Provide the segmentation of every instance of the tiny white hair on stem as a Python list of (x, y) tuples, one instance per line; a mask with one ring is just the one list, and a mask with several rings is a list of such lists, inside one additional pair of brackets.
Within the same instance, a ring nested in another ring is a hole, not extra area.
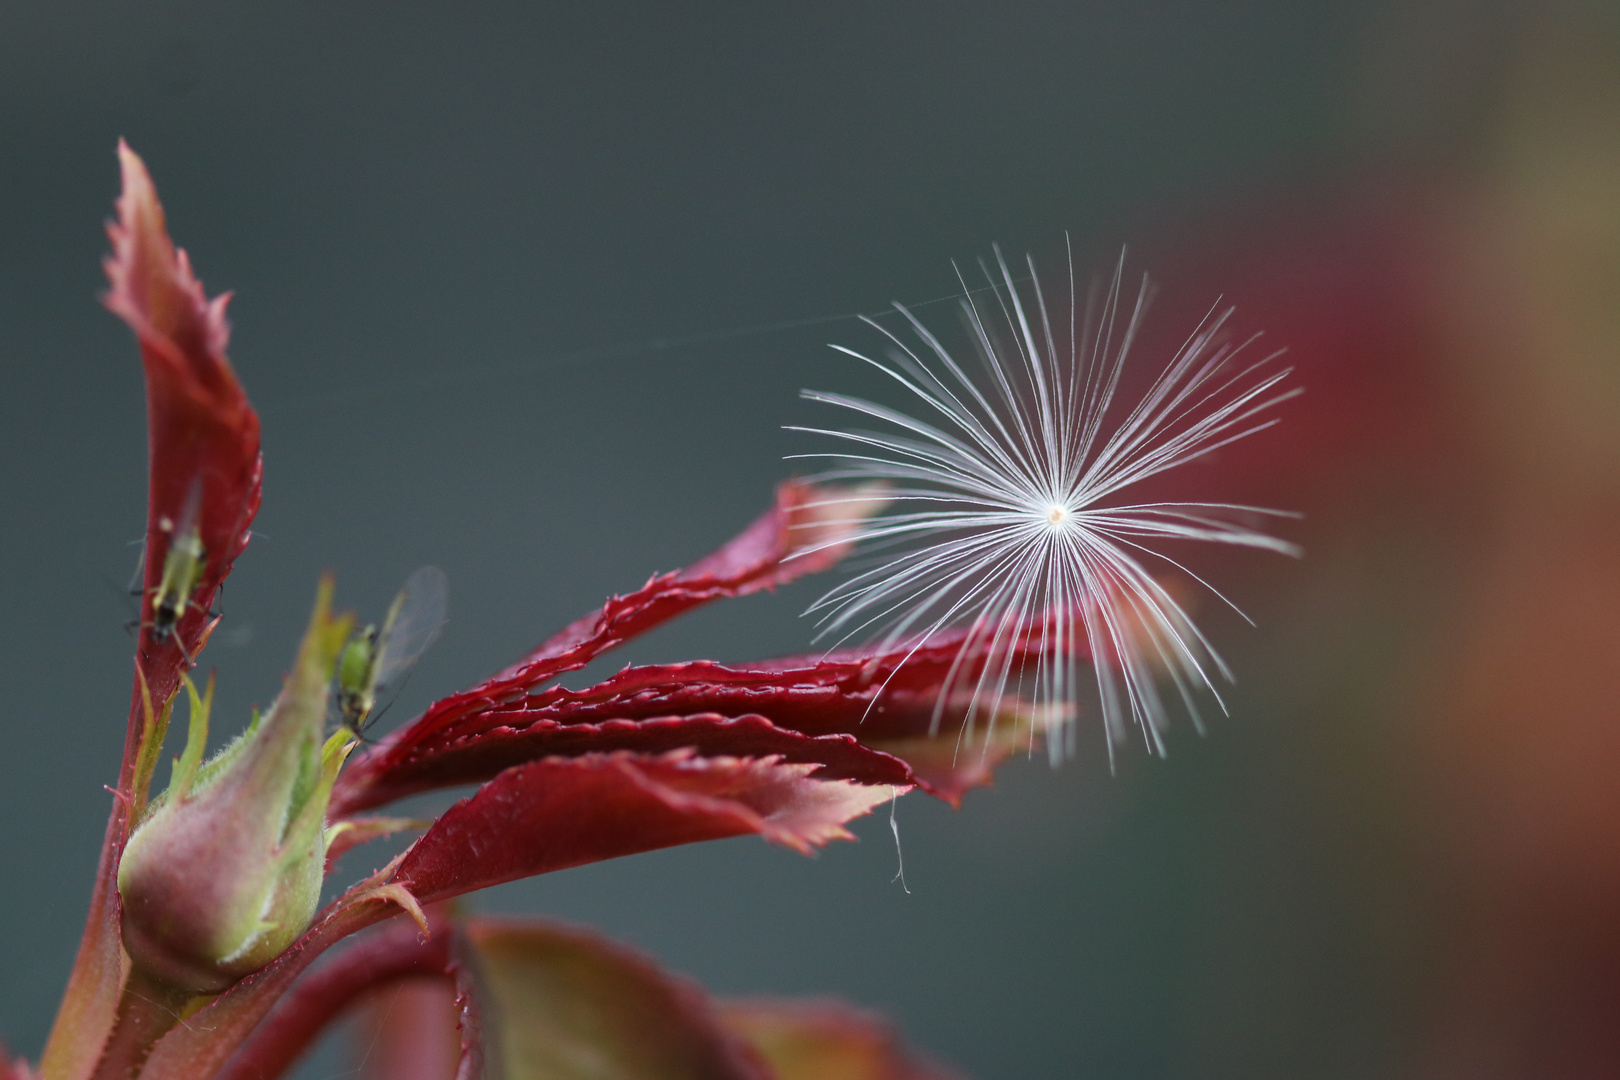
[(899, 331), (862, 316), (887, 344), (881, 360), (835, 343), (830, 347), (883, 373), (915, 400), (919, 417), (866, 399), (806, 389), (802, 397), (852, 413), (879, 428), (789, 427), (844, 443), (835, 451), (792, 455), (829, 465), (816, 479), (864, 482), (854, 494), (827, 499), (829, 507), (850, 501), (852, 522), (871, 509), (874, 484), (885, 486), (889, 512), (855, 524), (855, 543), (868, 562), (808, 608), (830, 649), (862, 637), (908, 658), (947, 631), (961, 634), (961, 645), (942, 682), (931, 728), (936, 735), (946, 711), (964, 709), (959, 746), (982, 726), (987, 750), (1007, 701), (1022, 701), (1032, 743), (1043, 717), (1053, 762), (1075, 753), (1077, 700), (1091, 682), (1080, 669), (1090, 659), (1110, 752), (1134, 726), (1154, 753), (1163, 754), (1170, 689), (1202, 732), (1198, 701), (1206, 695), (1227, 711), (1216, 681), (1233, 682), (1233, 672), (1149, 565), (1172, 566), (1248, 618), (1214, 587), (1154, 546), (1157, 541), (1198, 540), (1298, 555), (1301, 549), (1256, 527), (1265, 520), (1298, 514), (1221, 502), (1130, 502), (1126, 489), (1274, 425), (1276, 406), (1302, 391), (1279, 387), (1293, 370), (1278, 365), (1282, 350), (1261, 354), (1255, 336), (1234, 340), (1227, 331), (1233, 308), (1214, 305), (1137, 402), (1122, 401), (1118, 388), (1154, 288), (1145, 274), (1133, 300), (1124, 291), (1124, 252), (1109, 281), (1078, 298), (1070, 248), (1068, 302), (1055, 325), (1032, 258), (1017, 279), (996, 246), (993, 266), (980, 262), (986, 285), (970, 289), (959, 268), (960, 306), (977, 364), (963, 364), (905, 305), (892, 305), (903, 324)]

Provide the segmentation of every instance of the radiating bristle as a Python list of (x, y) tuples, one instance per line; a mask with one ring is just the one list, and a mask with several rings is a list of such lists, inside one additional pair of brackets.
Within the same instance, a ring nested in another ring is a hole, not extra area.
[[(1079, 666), (1090, 661), (1111, 746), (1134, 723), (1159, 753), (1169, 712), (1160, 685), (1167, 682), (1197, 724), (1199, 696), (1209, 695), (1224, 709), (1215, 682), (1233, 675), (1179, 603), (1140, 561), (1147, 554), (1200, 579), (1149, 545), (1153, 540), (1195, 539), (1297, 554), (1297, 547), (1251, 527), (1254, 516), (1290, 516), (1278, 511), (1216, 502), (1117, 503), (1123, 489), (1272, 425), (1268, 411), (1297, 392), (1276, 389), (1292, 370), (1274, 366), (1279, 353), (1252, 357), (1255, 337), (1233, 345), (1224, 331), (1232, 309), (1214, 310), (1205, 318), (1140, 400), (1127, 408), (1116, 394), (1152, 288), (1145, 277), (1132, 302), (1123, 297), (1123, 256), (1106, 288), (1079, 302), (1070, 263), (1067, 327), (1052, 320), (1032, 262), (1027, 280), (1018, 282), (997, 248), (993, 267), (980, 263), (989, 287), (965, 291), (961, 301), (978, 367), (961, 363), (907, 308), (895, 305), (908, 333), (898, 333), (868, 318), (889, 349), (883, 360), (837, 345), (832, 347), (885, 373), (924, 406), (919, 418), (882, 404), (839, 394), (805, 391), (804, 396), (879, 423), (878, 430), (796, 428), (854, 444), (843, 450), (799, 456), (836, 462), (821, 478), (886, 482), (892, 510), (860, 527), (859, 541), (874, 563), (827, 592), (811, 606), (823, 639), (837, 644), (868, 636), (885, 648), (919, 646), (946, 629), (966, 628), (961, 650), (941, 691), (935, 725), (942, 723), (948, 702), (967, 701), (960, 738), (990, 738), (998, 706), (1010, 697), (1033, 698), (1037, 714), (1072, 719), (1084, 682)], [(1054, 760), (1074, 751), (1072, 724), (1047, 740)], [(1039, 635), (1033, 666), (1022, 646), (1032, 629)]]

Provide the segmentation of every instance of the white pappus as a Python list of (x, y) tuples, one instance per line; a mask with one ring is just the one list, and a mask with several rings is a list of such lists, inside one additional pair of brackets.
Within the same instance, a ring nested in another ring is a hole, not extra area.
[[(879, 430), (791, 427), (844, 441), (844, 448), (794, 457), (833, 459), (821, 478), (886, 483), (892, 510), (858, 527), (867, 566), (823, 595), (808, 611), (820, 617), (818, 640), (874, 639), (880, 648), (916, 651), (947, 631), (964, 635), (934, 708), (936, 733), (947, 708), (964, 710), (960, 740), (972, 741), (980, 725), (988, 747), (1002, 703), (1021, 698), (1047, 720), (1047, 742), (1054, 760), (1074, 753), (1077, 700), (1091, 683), (1080, 668), (1090, 662), (1110, 747), (1136, 725), (1153, 751), (1163, 753), (1170, 690), (1200, 727), (1197, 699), (1207, 694), (1225, 711), (1216, 683), (1234, 676), (1177, 598), (1150, 570), (1173, 567), (1225, 598), (1153, 542), (1202, 540), (1299, 555), (1298, 547), (1255, 528), (1264, 519), (1297, 515), (1221, 502), (1131, 502), (1127, 488), (1277, 423), (1273, 408), (1301, 391), (1278, 388), (1293, 369), (1277, 366), (1280, 351), (1259, 355), (1254, 337), (1234, 342), (1225, 331), (1232, 309), (1212, 309), (1138, 401), (1126, 402), (1117, 391), (1152, 290), (1145, 276), (1134, 300), (1123, 294), (1123, 253), (1109, 285), (1077, 298), (1071, 252), (1067, 303), (1052, 318), (1031, 259), (1027, 278), (1015, 279), (998, 247), (993, 268), (980, 262), (987, 284), (959, 298), (974, 356), (964, 364), (906, 307), (895, 303), (902, 333), (863, 317), (887, 342), (883, 360), (833, 345), (892, 379), (920, 405), (919, 417), (869, 400), (809, 390), (802, 395), (882, 424)], [(869, 506), (870, 488), (854, 500)]]

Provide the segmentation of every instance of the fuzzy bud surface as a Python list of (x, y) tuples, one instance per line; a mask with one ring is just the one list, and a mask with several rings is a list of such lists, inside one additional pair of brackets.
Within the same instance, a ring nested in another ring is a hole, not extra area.
[(201, 698), (188, 683), (193, 714), (185, 752), (177, 762), (168, 790), (153, 803), (124, 850), (118, 873), (124, 946), (135, 966), (163, 984), (196, 994), (218, 993), (277, 957), (308, 927), (318, 904), (325, 858), (324, 818), (333, 783), (353, 741), (345, 731), (324, 739), (328, 695), (335, 662), (353, 626), (350, 617), (331, 617), (331, 581), (322, 580), (313, 617), (293, 669), (273, 707), (212, 760), (202, 762), (213, 686)]

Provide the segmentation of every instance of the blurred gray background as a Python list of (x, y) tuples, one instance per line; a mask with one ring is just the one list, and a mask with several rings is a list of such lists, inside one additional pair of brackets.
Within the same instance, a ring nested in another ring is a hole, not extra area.
[[(451, 623), (384, 723), (390, 725), (504, 664), (603, 597), (703, 555), (763, 509), (804, 441), (779, 429), (816, 416), (795, 398), (801, 386), (866, 392), (873, 384), (824, 343), (871, 344), (852, 314), (952, 293), (951, 259), (1030, 249), (1059, 266), (1068, 229), (1083, 267), (1105, 266), (1130, 241), (1137, 270), (1181, 246), (1177, 225), (1310, 203), (1361, 163), (1438, 129), (1465, 140), (1508, 24), (1495, 8), (1434, 4), (1417, 33), (1374, 5), (1350, 2), (731, 5), (59, 2), (0, 9), (0, 664), (0, 1039), (37, 1055), (80, 931), (130, 695), (129, 580), (144, 516), (144, 425), (139, 366), (130, 333), (96, 303), (121, 135), (148, 161), (180, 243), (211, 292), (233, 289), (231, 357), (264, 422), (264, 511), (225, 595), (226, 623), (204, 662), (220, 671), (216, 733), (274, 697), (322, 569), (336, 570), (342, 602), (375, 613), (416, 565), (439, 564), (452, 581)], [(484, 910), (538, 912), (595, 925), (724, 993), (835, 993), (892, 1015), (918, 1045), (978, 1077), (1386, 1076), (1413, 1036), (1410, 1008), (1424, 981), (1424, 891), (1399, 844), (1402, 795), (1365, 800), (1364, 773), (1399, 787), (1394, 722), (1357, 709), (1357, 672), (1404, 647), (1398, 604), (1347, 596), (1278, 561), (1244, 571), (1260, 632), (1216, 630), (1242, 675), (1233, 714), (1203, 739), (1181, 730), (1164, 762), (1131, 748), (1112, 777), (1095, 727), (1070, 766), (1017, 761), (958, 814), (916, 795), (898, 804), (910, 894), (894, 883), (895, 849), (881, 816), (811, 861), (750, 838), (665, 852), (503, 887), (473, 901)], [(805, 649), (814, 583), (701, 611), (613, 660), (740, 659)], [(1393, 69), (1433, 76), (1441, 119), (1364, 130), (1400, 84), (1367, 75)], [(1302, 662), (1283, 635), (1347, 619), (1379, 624), (1352, 653)], [(1202, 309), (1223, 286), (1219, 245), (1197, 256), (1215, 276), (1165, 271), (1186, 310)], [(342, 1057), (328, 1054), (307, 1075), (341, 1075)]]

